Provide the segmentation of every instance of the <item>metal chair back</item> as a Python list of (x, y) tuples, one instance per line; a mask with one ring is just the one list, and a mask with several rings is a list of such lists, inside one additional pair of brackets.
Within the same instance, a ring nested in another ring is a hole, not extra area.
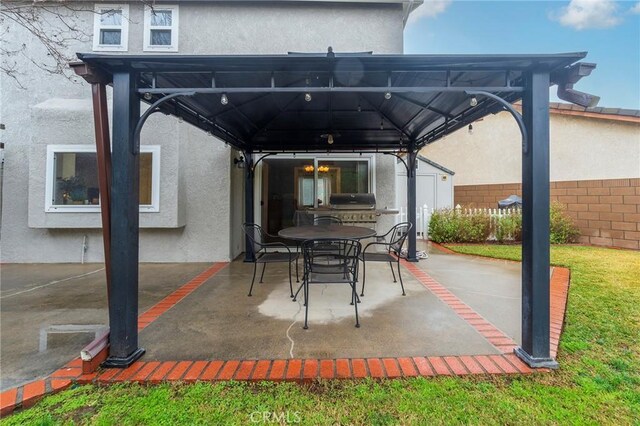
[(412, 224), (409, 222), (403, 222), (394, 226), (391, 230), (391, 237), (389, 243), (389, 252), (393, 251), (396, 255), (400, 256), (404, 243), (408, 234), (412, 227)]
[(314, 225), (329, 225), (333, 224), (342, 225), (343, 223), (340, 217), (332, 216), (325, 215), (323, 216), (318, 216), (314, 218)]
[[(305, 279), (313, 279), (309, 282), (331, 282), (331, 277), (320, 278), (315, 275), (339, 275), (343, 277), (347, 274), (354, 279), (357, 277), (358, 262), (362, 247), (359, 241), (348, 239), (313, 239), (302, 242), (302, 250), (304, 262), (304, 269)], [(331, 251), (327, 251), (327, 247), (332, 247)], [(339, 282), (345, 282), (342, 278)]]
[(254, 258), (257, 258), (261, 251), (264, 247), (265, 243), (265, 233), (261, 226), (251, 223), (244, 223), (242, 226), (244, 232), (249, 239), (251, 244), (248, 248), (251, 252)]

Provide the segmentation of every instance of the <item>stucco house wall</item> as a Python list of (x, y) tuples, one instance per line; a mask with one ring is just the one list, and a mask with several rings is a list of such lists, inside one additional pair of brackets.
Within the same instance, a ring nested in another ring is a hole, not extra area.
[[(557, 114), (550, 113), (550, 181), (559, 181), (611, 179), (640, 177), (640, 123), (635, 123)], [(446, 167), (456, 171), (456, 185), (501, 184), (521, 182), (521, 135), (516, 123), (508, 112), (502, 112), (473, 123), (472, 133), (465, 129), (460, 130), (424, 148), (421, 153), (430, 159)]]
[[(550, 115), (550, 199), (562, 203), (581, 231), (580, 241), (584, 243), (636, 249), (640, 248), (640, 115), (629, 110), (623, 114), (577, 111), (573, 107), (552, 104)], [(454, 190), (454, 202), (463, 206), (497, 208), (497, 201), (512, 194), (521, 195), (521, 139), (519, 130), (514, 120), (506, 111), (474, 123), (472, 132), (461, 130), (424, 148), (421, 154), (457, 172)]]
[[(26, 43), (26, 55), (15, 55), (19, 81), (1, 73), (0, 122), (4, 123), (5, 162), (2, 197), (2, 262), (79, 262), (82, 257), (82, 245), (85, 235), (89, 244), (83, 260), (98, 263), (103, 260), (99, 213), (44, 213), (44, 199), (46, 145), (69, 144), (94, 145), (89, 86), (78, 78), (50, 74), (36, 67), (28, 58), (46, 56), (43, 47), (20, 27), (5, 20), (6, 47)], [(242, 215), (242, 176), (233, 167), (232, 158), (238, 155), (218, 140), (186, 124), (166, 116), (154, 116), (145, 124), (141, 144), (161, 145), (161, 180), (160, 213), (141, 212), (140, 261), (222, 261), (239, 254), (242, 237), (233, 218)], [(285, 54), (290, 51), (323, 52), (331, 45), (335, 51), (373, 51), (377, 53), (401, 53), (403, 42), (403, 2), (374, 3), (348, 2), (333, 3), (308, 1), (263, 3), (241, 2), (187, 2), (179, 1), (179, 54)], [(130, 2), (128, 54), (143, 54), (143, 2)], [(393, 158), (378, 156), (378, 182), (385, 194), (393, 194)], [(87, 10), (72, 13), (76, 26), (87, 34), (93, 34), (93, 2), (78, 2), (76, 6)], [(92, 51), (91, 37), (70, 44), (70, 53)], [(380, 202), (393, 204), (391, 195), (387, 201), (383, 195)]]

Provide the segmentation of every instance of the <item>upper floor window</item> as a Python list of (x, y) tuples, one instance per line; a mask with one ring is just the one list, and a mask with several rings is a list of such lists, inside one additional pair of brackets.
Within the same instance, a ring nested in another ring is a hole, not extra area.
[(97, 51), (128, 51), (128, 35), (129, 9), (129, 5), (103, 4), (98, 4), (95, 8), (94, 26), (93, 49)]
[(145, 6), (144, 27), (144, 51), (178, 51), (178, 32), (179, 10), (178, 5), (161, 5), (159, 4), (152, 7)]

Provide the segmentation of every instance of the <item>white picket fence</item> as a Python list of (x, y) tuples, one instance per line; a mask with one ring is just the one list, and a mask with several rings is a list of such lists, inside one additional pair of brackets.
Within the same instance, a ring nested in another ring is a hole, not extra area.
[[(491, 221), (491, 233), (488, 240), (495, 240), (495, 230), (497, 224), (501, 217), (516, 215), (521, 215), (521, 209), (511, 209), (469, 208), (462, 208), (459, 204), (455, 208), (456, 212), (463, 215), (484, 214), (490, 217)], [(429, 208), (426, 204), (416, 209), (416, 225), (417, 235), (423, 239), (428, 239), (428, 235), (429, 223), (431, 216), (435, 210), (434, 208)], [(399, 222), (408, 221), (406, 208), (400, 207)]]
[(466, 215), (470, 215), (483, 214), (489, 216), (491, 221), (490, 224), (491, 233), (488, 238), (489, 241), (495, 241), (496, 239), (495, 232), (497, 224), (502, 217), (518, 215), (521, 215), (521, 209), (512, 208), (506, 209), (477, 208), (470, 209), (468, 208), (463, 209), (460, 205), (457, 205), (455, 209), (459, 214)]
[[(421, 207), (416, 208), (416, 229), (417, 235), (423, 239), (428, 239), (428, 233), (429, 223), (431, 216), (435, 209), (433, 207), (429, 208), (426, 204)], [(399, 222), (403, 222), (408, 221), (406, 208), (400, 207)]]

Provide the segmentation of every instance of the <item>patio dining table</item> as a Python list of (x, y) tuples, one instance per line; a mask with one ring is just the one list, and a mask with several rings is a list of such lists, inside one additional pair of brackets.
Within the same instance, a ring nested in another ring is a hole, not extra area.
[(278, 235), (283, 238), (298, 241), (323, 238), (330, 239), (342, 239), (342, 238), (358, 240), (375, 236), (377, 232), (373, 229), (364, 227), (332, 224), (327, 225), (308, 225), (285, 228), (279, 231)]

